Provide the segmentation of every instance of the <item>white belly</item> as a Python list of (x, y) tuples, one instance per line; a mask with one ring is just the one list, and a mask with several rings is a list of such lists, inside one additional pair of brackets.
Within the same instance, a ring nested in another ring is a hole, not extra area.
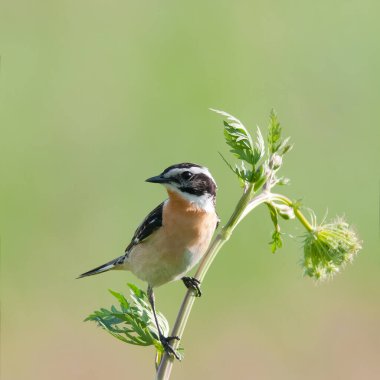
[(126, 267), (139, 278), (144, 281), (148, 282), (151, 286), (156, 287), (171, 281), (176, 280), (181, 278), (197, 264), (203, 256), (207, 249), (216, 225), (213, 222), (203, 230), (202, 239), (189, 239), (189, 244), (179, 238), (167, 235), (162, 230), (152, 234), (147, 240), (139, 244), (132, 249), (125, 263)]
[(125, 263), (125, 268), (130, 270), (138, 277), (155, 287), (182, 277), (197, 264), (207, 250), (217, 222), (217, 215), (213, 212), (207, 212), (196, 207), (181, 198), (174, 199), (175, 195), (171, 195), (170, 201), (166, 202), (163, 208), (163, 225), (145, 240), (132, 248)]
[(195, 255), (189, 251), (179, 254), (177, 258), (169, 258), (169, 254), (166, 252), (159, 252), (151, 246), (149, 248), (138, 245), (131, 253), (128, 262), (129, 269), (139, 278), (144, 281), (148, 282), (151, 286), (156, 287), (171, 281), (176, 280), (182, 277), (195, 266), (201, 257), (200, 255)]

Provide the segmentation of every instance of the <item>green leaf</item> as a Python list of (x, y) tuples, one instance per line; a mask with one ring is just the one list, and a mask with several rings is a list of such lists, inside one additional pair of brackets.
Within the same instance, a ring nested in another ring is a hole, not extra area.
[[(253, 141), (252, 137), (240, 120), (233, 116), (223, 111), (211, 109), (213, 111), (223, 116), (226, 120), (223, 121), (224, 129), (224, 135), (226, 143), (231, 147), (230, 151), (240, 162), (234, 167), (220, 154), (223, 160), (227, 165), (237, 176), (243, 187), (248, 183), (255, 183), (255, 190), (259, 189), (265, 182), (266, 176), (264, 172), (263, 163), (259, 164), (265, 155), (265, 142), (259, 127), (257, 127), (256, 132), (255, 141)], [(248, 167), (244, 165), (248, 163)]]
[(272, 253), (276, 253), (276, 252), (278, 248), (282, 248), (282, 242), (281, 235), (280, 231), (274, 231), (272, 235), (272, 241), (269, 243), (271, 246)]
[(270, 119), (268, 129), (268, 146), (270, 154), (272, 154), (278, 151), (278, 150), (281, 145), (281, 127), (277, 117), (277, 115), (273, 108), (270, 113)]
[(144, 291), (143, 291), (140, 289), (135, 285), (131, 283), (127, 283), (128, 287), (132, 290), (133, 294), (135, 294), (138, 298), (142, 298), (144, 295)]
[(270, 181), (270, 188), (279, 183), (279, 181), (276, 177), (276, 173), (281, 167), (283, 162), (282, 158), (286, 153), (290, 151), (292, 147), (289, 143), (290, 137), (282, 139), (282, 129), (276, 114), (273, 109), (270, 114), (270, 119), (268, 129), (268, 134), (267, 138), (268, 146), (268, 153), (267, 166), (271, 169), (272, 173)]
[(111, 290), (109, 288), (109, 291), (119, 302), (121, 306), (127, 309), (129, 308), (129, 304), (125, 297), (119, 293)]
[(283, 245), (281, 237), (280, 228), (278, 221), (278, 217), (279, 215), (277, 209), (272, 203), (268, 202), (265, 204), (267, 205), (270, 212), (271, 219), (273, 223), (275, 229), (273, 233), (272, 234), (272, 239), (270, 243), (272, 253), (276, 252), (278, 248), (282, 248)]
[[(133, 284), (128, 284), (130, 291), (131, 302), (129, 301), (121, 294), (112, 290), (108, 291), (118, 300), (119, 307), (112, 305), (110, 309), (102, 308), (94, 312), (85, 319), (85, 321), (92, 321), (97, 323), (100, 327), (119, 340), (133, 345), (148, 346), (153, 345), (159, 352), (164, 352), (164, 348), (158, 338), (158, 333), (154, 318), (153, 312), (145, 292)], [(164, 335), (168, 335), (169, 331), (169, 325), (162, 313), (157, 312), (157, 320)]]
[(242, 123), (242, 122), (233, 116), (223, 111), (211, 109), (213, 111), (221, 115), (228, 120), (223, 122), (224, 126), (224, 136), (227, 144), (231, 147), (230, 152), (237, 158), (248, 163), (254, 167), (263, 154), (263, 141), (261, 133), (259, 129), (257, 131), (257, 136), (258, 142), (254, 144), (251, 136), (248, 131)]
[(256, 134), (257, 138), (257, 141), (255, 145), (254, 152), (256, 164), (265, 154), (265, 144), (264, 139), (261, 132), (259, 127), (257, 126)]

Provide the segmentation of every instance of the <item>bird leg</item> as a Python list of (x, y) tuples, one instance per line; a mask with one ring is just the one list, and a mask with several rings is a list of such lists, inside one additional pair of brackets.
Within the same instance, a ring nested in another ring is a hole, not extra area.
[(161, 329), (159, 325), (155, 307), (155, 298), (152, 286), (148, 285), (147, 293), (148, 299), (152, 308), (153, 313), (157, 329), (159, 335), (159, 339), (165, 350), (169, 355), (173, 355), (176, 359), (180, 360), (180, 358), (178, 354), (173, 348), (170, 344), (171, 339), (172, 340), (179, 340), (181, 339), (177, 336), (170, 336), (166, 337), (162, 334)]
[(192, 289), (194, 292), (196, 297), (200, 297), (202, 294), (200, 288), (200, 284), (201, 284), (199, 280), (193, 277), (182, 277), (182, 280), (184, 284), (188, 289)]

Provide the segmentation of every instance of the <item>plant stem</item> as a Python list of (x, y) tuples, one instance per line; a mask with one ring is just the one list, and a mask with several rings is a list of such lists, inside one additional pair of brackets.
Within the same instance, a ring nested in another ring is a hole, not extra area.
[(308, 221), (301, 211), (300, 211), (298, 206), (288, 198), (285, 196), (281, 194), (271, 194), (271, 199), (280, 201), (284, 203), (293, 209), (294, 213), (297, 218), (306, 229), (306, 230), (310, 232), (314, 231), (313, 227)]
[[(253, 184), (250, 184), (245, 190), (228, 222), (217, 235), (212, 242), (202, 260), (194, 277), (202, 282), (210, 266), (221, 248), (229, 239), (233, 231), (240, 222), (249, 213), (258, 206), (263, 203), (274, 200), (282, 202), (292, 208), (296, 217), (309, 232), (314, 230), (312, 226), (298, 208), (290, 199), (283, 195), (279, 194), (274, 194), (269, 191), (264, 191), (257, 196), (252, 198), (253, 190)], [(189, 316), (195, 300), (193, 291), (189, 289), (186, 293), (182, 303), (172, 331), (171, 336), (176, 336), (182, 338), (187, 322)], [(156, 374), (156, 380), (169, 380), (174, 361), (173, 357), (165, 353), (162, 359)], [(179, 341), (173, 341), (173, 348), (178, 349)]]
[[(252, 199), (253, 185), (250, 184), (240, 199), (232, 215), (227, 223), (214, 239), (203, 258), (195, 275), (195, 277), (202, 282), (209, 268), (220, 249), (229, 239), (232, 233), (235, 228), (243, 218), (243, 214), (247, 207), (253, 203), (255, 204), (255, 207), (264, 202), (268, 199), (268, 195), (263, 196), (263, 193)], [(182, 338), (184, 330), (186, 326), (188, 318), (195, 300), (193, 291), (189, 289), (186, 293), (182, 303), (175, 323), (172, 331), (171, 336), (177, 336)], [(170, 376), (174, 360), (171, 356), (165, 353), (162, 359), (156, 375), (156, 380), (168, 380)], [(173, 347), (175, 350), (178, 346), (179, 342), (173, 341)], [(251, 211), (254, 207), (250, 207)]]

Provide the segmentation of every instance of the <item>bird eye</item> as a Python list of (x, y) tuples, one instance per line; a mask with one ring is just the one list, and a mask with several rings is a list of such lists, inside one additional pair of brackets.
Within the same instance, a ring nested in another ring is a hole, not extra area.
[(192, 173), (188, 171), (186, 171), (181, 174), (182, 179), (188, 180), (192, 177)]

